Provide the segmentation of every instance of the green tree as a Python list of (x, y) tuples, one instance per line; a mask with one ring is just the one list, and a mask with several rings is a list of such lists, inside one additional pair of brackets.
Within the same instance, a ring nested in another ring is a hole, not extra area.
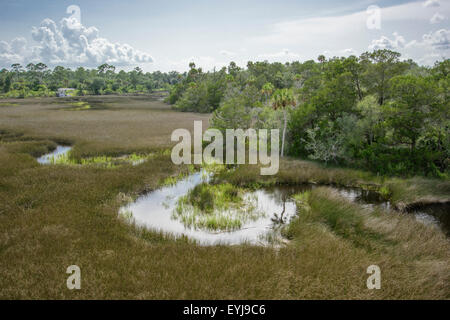
[(263, 86), (261, 90), (261, 93), (265, 96), (266, 104), (268, 103), (269, 99), (275, 88), (274, 87), (270, 82), (266, 82)]
[(359, 101), (363, 99), (363, 94), (361, 85), (361, 81), (363, 69), (363, 66), (359, 63), (358, 58), (354, 56), (351, 56), (344, 60), (344, 66), (347, 71), (351, 74), (354, 85), (358, 94)]
[(105, 81), (103, 78), (99, 77), (95, 77), (92, 81), (89, 86), (90, 89), (93, 94), (98, 95), (100, 94), (101, 90), (105, 88)]
[(378, 136), (384, 135), (383, 129), (381, 124), (383, 120), (383, 111), (381, 107), (378, 103), (377, 98), (373, 95), (369, 95), (357, 104), (356, 110), (359, 114), (360, 118), (358, 121), (358, 126), (365, 138), (368, 145), (369, 145), (376, 141)]
[(387, 49), (382, 50), (377, 50), (371, 53), (366, 52), (361, 56), (362, 64), (366, 67), (365, 78), (365, 82), (366, 86), (373, 89), (378, 96), (378, 101), (381, 106), (384, 103), (388, 92), (388, 84), (390, 79), (397, 75), (400, 75), (405, 69), (406, 65), (404, 63), (400, 63), (399, 59), (401, 54)]
[(392, 100), (387, 109), (391, 126), (400, 142), (409, 143), (411, 151), (414, 151), (418, 139), (425, 125), (433, 119), (437, 115), (438, 103), (437, 89), (435, 83), (427, 78), (408, 75), (409, 76), (398, 76), (390, 80), (390, 84), (392, 89)]

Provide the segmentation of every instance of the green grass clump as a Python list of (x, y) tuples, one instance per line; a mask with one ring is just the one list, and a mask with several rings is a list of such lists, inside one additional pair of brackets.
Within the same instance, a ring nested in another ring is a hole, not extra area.
[(385, 199), (389, 199), (391, 196), (391, 191), (388, 186), (384, 185), (380, 187), (378, 191), (383, 198)]
[(117, 167), (117, 163), (114, 160), (114, 158), (106, 156), (95, 156), (97, 157), (83, 158), (79, 161), (81, 165), (92, 165), (99, 166), (107, 168), (113, 168)]
[(72, 111), (78, 111), (87, 110), (91, 109), (91, 107), (88, 103), (83, 101), (78, 101), (80, 102), (74, 102), (69, 104), (75, 107), (65, 109), (65, 110)]
[(0, 103), (0, 107), (11, 107), (18, 106), (18, 104), (16, 103)]
[(128, 164), (137, 165), (142, 163), (146, 161), (151, 155), (141, 155), (133, 153), (133, 154), (118, 157), (102, 156), (97, 156), (85, 158), (77, 159), (73, 156), (72, 152), (68, 152), (68, 153), (56, 156), (49, 157), (50, 164), (70, 165), (96, 166), (106, 168), (115, 168), (121, 165)]
[(211, 185), (207, 183), (202, 183), (193, 188), (186, 196), (180, 198), (174, 213), (175, 217), (180, 219), (185, 226), (189, 227), (212, 230), (234, 230), (240, 228), (244, 223), (250, 219), (254, 219), (260, 216), (253, 201), (252, 197), (245, 193), (245, 190), (232, 185), (228, 183)]
[(242, 189), (237, 188), (230, 184), (225, 184), (211, 185), (204, 183), (202, 183), (193, 188), (188, 194), (186, 200), (189, 203), (197, 207), (201, 210), (207, 213), (211, 213), (214, 209), (223, 210), (229, 209), (232, 207), (239, 206), (243, 203)]

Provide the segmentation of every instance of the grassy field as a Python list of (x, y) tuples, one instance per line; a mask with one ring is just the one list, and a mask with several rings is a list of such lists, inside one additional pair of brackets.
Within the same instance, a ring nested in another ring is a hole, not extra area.
[[(283, 231), (289, 241), (284, 247), (226, 246), (201, 247), (185, 239), (177, 239), (131, 225), (118, 216), (118, 210), (128, 196), (157, 188), (166, 178), (188, 172), (188, 168), (173, 165), (167, 152), (163, 152), (170, 144), (170, 134), (174, 128), (193, 128), (193, 119), (208, 122), (209, 115), (175, 112), (159, 100), (146, 97), (83, 97), (90, 108), (75, 111), (72, 99), (32, 99), (4, 101), (15, 105), (0, 107), (0, 299), (84, 299), (88, 298), (173, 299), (414, 299), (450, 299), (450, 243), (441, 231), (417, 222), (412, 216), (391, 212), (368, 213), (363, 207), (348, 202), (324, 187), (296, 197), (299, 209), (298, 218)], [(235, 184), (302, 183), (357, 185), (384, 190), (397, 203), (449, 199), (449, 182), (420, 179), (401, 180), (376, 177), (364, 172), (342, 169), (326, 169), (307, 161), (285, 160), (277, 176), (261, 180), (257, 168), (240, 167), (234, 174), (221, 177)], [(41, 166), (33, 158), (55, 147), (57, 142), (73, 144), (75, 156), (117, 155), (135, 152), (155, 152), (155, 156), (139, 166), (124, 165), (111, 169), (88, 166)], [(66, 267), (74, 264), (80, 266), (82, 275), (81, 290), (68, 290), (66, 286)], [(382, 273), (382, 290), (367, 290), (367, 267), (373, 264), (379, 265)]]
[[(76, 149), (84, 155), (93, 154), (136, 151), (146, 151), (158, 148), (167, 147), (170, 143), (170, 135), (175, 128), (193, 128), (193, 120), (200, 120), (208, 121), (210, 116), (188, 113), (179, 114), (171, 111), (169, 106), (157, 99), (143, 96), (135, 97), (102, 96), (100, 97), (78, 98), (46, 98), (6, 100), (19, 105), (0, 108), (0, 129), (26, 134), (35, 138), (56, 140), (76, 143)], [(78, 101), (86, 101), (91, 108), (83, 110), (74, 110)]]

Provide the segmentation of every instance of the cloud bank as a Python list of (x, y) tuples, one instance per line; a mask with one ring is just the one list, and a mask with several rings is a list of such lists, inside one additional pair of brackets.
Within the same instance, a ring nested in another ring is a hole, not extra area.
[(87, 27), (83, 26), (77, 19), (71, 17), (67, 18), (63, 18), (58, 25), (52, 19), (44, 19), (41, 23), (39, 27), (33, 27), (31, 31), (32, 38), (37, 44), (28, 47), (26, 39), (20, 37), (15, 39), (10, 42), (0, 41), (0, 67), (8, 67), (13, 63), (42, 62), (52, 66), (58, 65), (71, 66), (77, 66), (81, 65), (89, 67), (94, 67), (104, 63), (113, 64), (117, 66), (128, 66), (145, 63), (153, 62), (151, 55), (136, 49), (127, 44), (113, 42), (99, 36), (99, 31), (95, 26)]

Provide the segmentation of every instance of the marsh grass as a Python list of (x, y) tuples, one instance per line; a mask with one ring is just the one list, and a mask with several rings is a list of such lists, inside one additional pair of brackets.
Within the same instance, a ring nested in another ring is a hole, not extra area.
[(57, 144), (53, 141), (47, 140), (43, 140), (41, 141), (19, 141), (9, 142), (6, 147), (9, 152), (27, 154), (34, 158), (35, 158), (52, 151), (56, 148)]
[[(374, 250), (374, 245), (389, 245), (393, 243), (387, 239), (383, 235), (375, 232), (369, 228), (364, 223), (366, 215), (380, 216), (381, 209), (375, 209), (376, 212), (369, 212), (343, 198), (338, 197), (331, 189), (319, 188), (298, 195), (295, 197), (299, 210), (299, 214), (305, 221), (318, 222), (323, 223), (331, 229), (333, 233), (352, 242), (354, 246), (364, 248), (369, 251)], [(287, 238), (292, 238), (292, 233), (296, 226), (295, 225), (298, 221), (294, 222), (284, 231)]]
[(399, 209), (407, 209), (408, 206), (420, 204), (426, 204), (444, 202), (450, 202), (450, 180), (432, 179), (427, 179), (420, 177), (413, 177), (415, 178), (405, 179), (395, 178), (387, 180), (385, 184), (386, 188), (389, 189), (392, 201), (394, 202)]
[[(0, 134), (0, 270), (0, 298), (7, 299), (450, 299), (449, 252), (449, 240), (440, 231), (421, 224), (412, 217), (394, 212), (371, 213), (357, 204), (349, 207), (337, 196), (324, 189), (313, 190), (305, 205), (312, 209), (310, 216), (302, 210), (289, 228), (291, 242), (279, 248), (243, 245), (235, 246), (200, 246), (185, 238), (177, 238), (157, 230), (149, 230), (118, 218), (119, 209), (128, 201), (143, 192), (157, 189), (167, 177), (176, 177), (189, 172), (187, 166), (174, 166), (167, 148), (172, 130), (179, 128), (192, 128), (192, 120), (208, 120), (209, 116), (174, 112), (165, 104), (140, 98), (98, 97), (111, 105), (111, 109), (92, 112), (66, 112), (55, 110), (51, 104), (55, 99), (23, 99), (20, 108), (0, 108), (0, 128), (7, 134)], [(383, 179), (343, 170), (327, 170), (313, 163), (287, 160), (281, 162), (280, 176), (261, 178), (258, 168), (244, 167), (224, 172), (227, 178), (239, 184), (257, 183), (301, 183), (307, 181), (383, 184)], [(138, 166), (125, 165), (112, 170), (104, 170), (95, 166), (40, 166), (30, 153), (41, 155), (63, 142), (73, 145), (72, 156), (76, 158), (155, 152), (155, 156)], [(389, 185), (400, 201), (429, 197), (436, 191), (436, 197), (443, 198), (446, 185), (435, 184), (434, 180), (405, 181), (406, 191), (402, 192), (402, 182)], [(334, 230), (329, 215), (333, 204), (337, 211), (343, 205), (350, 214), (363, 215), (362, 223), (337, 223)], [(378, 264), (382, 272), (382, 290), (367, 290), (367, 266)], [(68, 290), (66, 268), (74, 264), (80, 266), (82, 273), (82, 290)], [(373, 231), (382, 241), (369, 240), (371, 247), (359, 244), (362, 236), (352, 228)], [(317, 205), (325, 199), (329, 201), (327, 206)]]
[[(73, 151), (73, 156), (82, 158), (102, 155), (117, 156), (121, 154), (142, 153), (149, 153), (171, 147), (175, 143), (171, 142), (170, 137), (173, 130), (179, 128), (185, 128), (193, 132), (193, 120), (203, 120), (203, 128), (207, 129), (210, 115), (206, 114), (184, 113), (180, 114), (172, 110), (169, 105), (146, 96), (141, 97), (93, 96), (87, 96), (79, 99), (53, 98), (31, 99), (10, 99), (2, 102), (21, 103), (19, 108), (0, 108), (0, 129), (13, 133), (22, 134), (35, 139), (42, 139), (55, 141), (64, 140), (67, 144), (76, 145)], [(67, 112), (62, 109), (69, 107), (66, 103), (85, 101), (91, 106), (104, 105), (109, 107), (97, 109), (93, 107), (89, 112)]]
[[(168, 186), (172, 186), (174, 185), (182, 179), (197, 171), (200, 168), (193, 165), (187, 165), (183, 167), (186, 169), (179, 172), (175, 175), (171, 175), (167, 177), (166, 177), (159, 182), (159, 186), (161, 187)], [(170, 153), (164, 151), (160, 153), (163, 156), (169, 156)]]
[(64, 110), (71, 111), (78, 111), (87, 110), (91, 109), (91, 107), (87, 102), (83, 101), (78, 101), (80, 102), (73, 102), (69, 104), (74, 107), (69, 108), (65, 108)]
[(365, 171), (343, 168), (327, 168), (315, 162), (295, 159), (281, 159), (279, 172), (273, 176), (261, 176), (259, 173), (259, 166), (249, 165), (242, 165), (233, 170), (223, 170), (217, 177), (218, 181), (228, 182), (237, 185), (256, 189), (265, 186), (284, 184), (291, 185), (306, 184), (340, 186), (345, 187), (356, 187), (377, 192), (384, 198), (391, 201), (395, 208), (402, 210), (413, 204), (418, 203), (450, 202), (450, 180), (430, 179), (417, 177), (411, 178), (393, 178), (381, 176), (377, 176)]
[(70, 151), (67, 153), (49, 157), (49, 163), (56, 165), (70, 165), (95, 166), (99, 167), (112, 169), (122, 165), (129, 164), (133, 165), (133, 166), (141, 164), (146, 161), (154, 155), (151, 154), (145, 155), (133, 153), (129, 155), (123, 155), (118, 157), (104, 156), (97, 156), (78, 159), (73, 156)]
[(0, 103), (0, 107), (15, 107), (19, 105), (18, 103)]
[(263, 214), (256, 209), (256, 199), (249, 194), (242, 188), (237, 187), (230, 184), (215, 184), (201, 183), (189, 191), (188, 194), (179, 199), (174, 213), (174, 217), (181, 220), (186, 227), (219, 231), (228, 231), (241, 228), (244, 223), (248, 221), (255, 220)]
[(340, 248), (336, 262), (328, 260), (333, 254), (329, 251), (327, 259), (330, 264), (327, 268), (334, 268), (337, 263), (345, 265), (345, 261), (353, 255), (353, 266), (359, 265), (364, 261), (380, 265), (383, 276), (383, 294), (392, 295), (398, 297), (393, 286), (396, 281), (404, 281), (409, 283), (415, 292), (405, 293), (404, 298), (413, 298), (426, 292), (448, 298), (450, 294), (448, 283), (450, 279), (450, 270), (443, 266), (450, 264), (450, 244), (441, 231), (425, 226), (410, 216), (393, 211), (376, 210), (372, 211), (341, 197), (331, 189), (324, 187), (320, 187), (295, 197), (299, 212), (298, 217), (282, 232), (294, 245), (307, 251), (312, 250), (319, 251), (322, 246), (330, 247), (332, 243)]
[(133, 215), (131, 211), (129, 210), (120, 210), (119, 213), (119, 218), (123, 219), (125, 222), (130, 223), (134, 222), (133, 219)]

